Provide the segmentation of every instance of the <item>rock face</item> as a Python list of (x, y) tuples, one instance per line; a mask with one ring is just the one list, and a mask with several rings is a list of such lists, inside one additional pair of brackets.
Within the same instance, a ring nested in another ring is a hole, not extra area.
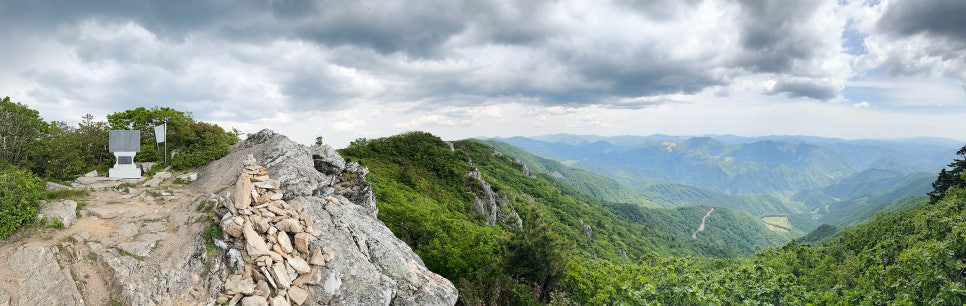
[(23, 246), (10, 256), (8, 261), (15, 271), (23, 287), (35, 289), (31, 294), (24, 294), (20, 296), (18, 305), (83, 305), (84, 301), (73, 280), (69, 274), (59, 266), (50, 249), (34, 244), (28, 244)]
[[(214, 191), (230, 186), (223, 205), (215, 212), (224, 233), (217, 245), (222, 248), (209, 270), (207, 283), (211, 284), (209, 298), (219, 303), (240, 303), (244, 305), (454, 305), (458, 296), (455, 288), (448, 280), (427, 270), (421, 259), (376, 218), (378, 213), (370, 186), (364, 179), (369, 170), (356, 163), (347, 163), (329, 146), (307, 148), (269, 130), (263, 130), (233, 148), (232, 154), (207, 166), (196, 183), (199, 187)], [(223, 170), (221, 174), (212, 173), (213, 169)]]
[(484, 180), (478, 169), (475, 169), (467, 175), (469, 187), (478, 186), (479, 190), (473, 190), (482, 195), (482, 200), (478, 195), (474, 200), (474, 206), (475, 210), (486, 217), (488, 225), (492, 226), (499, 222), (503, 222), (514, 225), (518, 228), (522, 228), (522, 221), (517, 213), (510, 204), (506, 194), (501, 191), (498, 193), (493, 191), (489, 183)]

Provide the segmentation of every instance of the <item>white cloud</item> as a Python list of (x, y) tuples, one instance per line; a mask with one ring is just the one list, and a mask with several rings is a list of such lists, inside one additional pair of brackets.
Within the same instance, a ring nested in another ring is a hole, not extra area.
[[(198, 118), (253, 132), (268, 126), (310, 143), (319, 134), (336, 143), (360, 137), (385, 136), (411, 129), (424, 129), (454, 138), (493, 134), (572, 132), (614, 134), (726, 132), (752, 134), (791, 133), (834, 135), (876, 134), (881, 132), (848, 123), (857, 114), (871, 128), (873, 118), (909, 122), (906, 132), (933, 133), (937, 118), (966, 114), (963, 86), (966, 82), (966, 27), (948, 26), (939, 17), (955, 16), (965, 6), (951, 1), (789, 1), (626, 1), (536, 1), (425, 2), (425, 6), (386, 0), (366, 8), (355, 2), (326, 4), (292, 2), (192, 3), (190, 13), (174, 15), (161, 8), (155, 11), (56, 3), (58, 9), (10, 4), (0, 14), (6, 22), (0, 34), (7, 48), (0, 48), (0, 92), (39, 110), (46, 119), (76, 122), (86, 112), (98, 117), (139, 106), (169, 106), (191, 112)], [(866, 54), (851, 54), (843, 45), (848, 35), (854, 35)], [(902, 10), (909, 5), (918, 5), (923, 10)]]

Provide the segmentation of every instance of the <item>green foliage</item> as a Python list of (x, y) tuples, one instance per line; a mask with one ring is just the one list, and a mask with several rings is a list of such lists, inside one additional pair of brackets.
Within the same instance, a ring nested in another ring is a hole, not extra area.
[(15, 166), (0, 166), (0, 239), (4, 239), (10, 235), (14, 230), (33, 221), (36, 217), (39, 206), (39, 202), (43, 197), (44, 181), (28, 171), (19, 168)]
[(630, 264), (601, 260), (574, 259), (569, 265), (561, 287), (570, 299), (582, 304), (662, 304), (685, 305), (730, 304), (740, 301), (745, 304), (879, 305), (890, 304), (923, 305), (962, 305), (966, 300), (966, 281), (962, 272), (966, 264), (966, 192), (957, 187), (948, 190), (947, 196), (936, 204), (909, 211), (877, 215), (872, 221), (844, 231), (836, 238), (827, 239), (835, 235), (836, 227), (825, 225), (813, 232), (815, 240), (825, 240), (825, 245), (818, 247), (792, 242), (781, 248), (764, 250), (752, 259), (662, 258)]
[(156, 107), (149, 109), (138, 107), (138, 108), (108, 115), (108, 119), (111, 129), (132, 129), (141, 130), (141, 150), (135, 158), (140, 161), (164, 162), (164, 146), (157, 143), (154, 127), (166, 122), (166, 138), (168, 153), (174, 155), (168, 159), (168, 163), (178, 170), (201, 166), (227, 155), (229, 146), (238, 141), (237, 131), (227, 132), (217, 125), (195, 121), (190, 114), (166, 107)]
[(0, 102), (0, 163), (20, 164), (30, 149), (34, 147), (37, 140), (44, 131), (46, 127), (46, 123), (42, 120), (37, 111), (31, 109), (24, 104), (11, 102), (10, 97), (4, 97)]
[[(755, 245), (776, 246), (788, 238), (768, 231), (756, 217), (737, 211), (722, 209), (713, 214), (705, 232), (694, 242), (690, 237), (709, 207), (670, 210), (643, 207), (640, 203), (622, 204), (604, 201), (549, 175), (525, 176), (517, 159), (499, 152), (487, 144), (473, 140), (453, 142), (453, 151), (444, 141), (428, 133), (411, 132), (401, 135), (378, 139), (358, 139), (340, 152), (347, 160), (358, 161), (370, 169), (368, 180), (372, 185), (380, 211), (379, 218), (423, 259), (429, 269), (453, 281), (459, 289), (461, 303), (472, 304), (522, 305), (549, 302), (566, 270), (571, 257), (602, 258), (618, 262), (649, 259), (659, 255), (676, 256), (694, 255), (730, 257), (753, 254)], [(491, 227), (473, 205), (474, 199), (483, 197), (483, 185), (467, 175), (477, 169), (495, 193), (506, 196), (509, 205), (500, 209), (510, 218)], [(546, 163), (565, 173), (582, 173), (559, 164)], [(516, 227), (514, 212), (520, 217), (522, 227)], [(557, 302), (568, 299), (557, 292)], [(743, 241), (730, 246), (726, 241)]]
[(966, 146), (964, 146), (955, 153), (961, 158), (952, 160), (954, 161), (947, 165), (952, 168), (949, 172), (944, 167), (940, 172), (934, 183), (932, 184), (933, 190), (928, 193), (931, 203), (934, 203), (944, 197), (947, 190), (952, 187), (966, 187), (966, 173), (964, 173), (964, 169), (966, 169)]
[(44, 198), (48, 200), (56, 200), (69, 199), (83, 197), (90, 195), (88, 189), (61, 189), (59, 190), (44, 190)]
[(823, 224), (808, 234), (798, 239), (799, 242), (806, 243), (814, 244), (818, 245), (839, 236), (843, 230), (837, 226), (829, 224)]
[(75, 128), (62, 122), (51, 122), (40, 136), (36, 146), (31, 149), (31, 170), (39, 175), (51, 179), (65, 181), (73, 180), (77, 175), (98, 167), (113, 163), (113, 155), (108, 152), (108, 129), (105, 122), (93, 122), (93, 116), (88, 114), (83, 117), (83, 121)]
[(214, 239), (221, 238), (223, 234), (221, 228), (215, 220), (212, 220), (206, 228), (202, 235), (206, 246), (207, 250), (212, 251), (217, 249), (217, 247), (214, 243)]
[(144, 260), (144, 256), (137, 255), (129, 252), (125, 250), (118, 248), (117, 248), (119, 255), (124, 256), (128, 256), (136, 259), (140, 261)]
[(784, 214), (799, 213), (805, 211), (805, 207), (800, 203), (792, 202), (771, 194), (751, 194), (733, 195), (717, 192), (703, 188), (677, 184), (665, 183), (657, 183), (638, 188), (638, 192), (659, 205), (669, 208), (700, 205), (723, 207), (744, 211), (756, 216), (761, 216), (771, 214)]

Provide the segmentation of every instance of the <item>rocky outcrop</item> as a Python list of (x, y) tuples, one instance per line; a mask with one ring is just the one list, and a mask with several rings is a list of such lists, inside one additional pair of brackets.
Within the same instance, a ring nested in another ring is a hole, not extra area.
[(83, 305), (84, 301), (73, 280), (66, 270), (60, 267), (54, 257), (54, 253), (51, 249), (35, 244), (28, 244), (21, 247), (7, 259), (9, 263), (16, 273), (18, 280), (25, 289), (30, 287), (31, 291), (21, 295), (17, 304), (22, 305)]
[(526, 176), (532, 179), (536, 179), (536, 176), (528, 167), (524, 162), (519, 159), (514, 159), (515, 162), (520, 165), (521, 169), (521, 172)]
[(77, 203), (72, 200), (65, 200), (56, 202), (43, 203), (39, 209), (37, 217), (38, 221), (44, 222), (47, 226), (62, 227), (71, 227), (77, 219), (76, 215)]
[(420, 258), (376, 217), (378, 213), (370, 185), (364, 180), (368, 170), (356, 163), (347, 163), (333, 150), (325, 146), (307, 148), (269, 130), (263, 130), (235, 147), (232, 154), (207, 166), (196, 185), (214, 192), (229, 186), (222, 205), (215, 212), (225, 236), (215, 244), (221, 249), (211, 265), (207, 281), (210, 285), (209, 297), (220, 302), (233, 302), (249, 305), (454, 305), (457, 298), (455, 287), (447, 280), (427, 270)]
[(474, 168), (474, 170), (467, 174), (468, 183), (473, 189), (476, 196), (473, 203), (475, 210), (486, 217), (488, 225), (493, 226), (498, 222), (502, 222), (522, 228), (522, 221), (517, 213), (513, 208), (508, 199), (506, 194), (502, 192), (494, 192), (490, 184), (484, 179), (478, 169)]

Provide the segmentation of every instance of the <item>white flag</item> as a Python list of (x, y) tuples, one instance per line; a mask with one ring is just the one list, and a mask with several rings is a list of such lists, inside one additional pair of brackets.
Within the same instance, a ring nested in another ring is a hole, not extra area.
[(166, 141), (166, 134), (165, 136), (166, 130), (166, 124), (162, 124), (154, 127), (157, 143), (161, 143)]

